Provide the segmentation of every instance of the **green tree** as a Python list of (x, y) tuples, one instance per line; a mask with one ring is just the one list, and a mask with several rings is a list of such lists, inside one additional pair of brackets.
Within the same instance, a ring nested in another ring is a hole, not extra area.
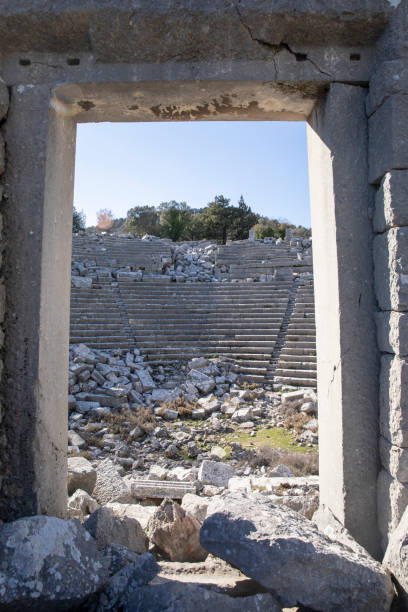
[(284, 239), (287, 227), (291, 227), (289, 224), (280, 222), (275, 219), (270, 219), (266, 217), (258, 218), (258, 222), (251, 228), (255, 231), (255, 238), (262, 239), (268, 237), (280, 238)]
[(172, 201), (161, 203), (159, 207), (160, 219), (161, 235), (169, 238), (173, 241), (179, 241), (185, 233), (191, 211), (185, 202), (177, 202), (173, 200)]
[(226, 198), (222, 195), (219, 195), (214, 198), (201, 213), (203, 222), (205, 229), (205, 238), (216, 240), (219, 242), (226, 243), (228, 230), (232, 220), (233, 206), (230, 205), (230, 199)]
[(127, 211), (126, 226), (129, 231), (141, 234), (148, 234), (160, 236), (160, 218), (158, 210), (153, 206), (135, 206)]
[(73, 211), (73, 232), (76, 233), (80, 231), (85, 230), (86, 217), (83, 211), (78, 211), (74, 206)]
[(249, 231), (259, 219), (259, 215), (253, 213), (250, 207), (246, 204), (242, 194), (236, 207), (232, 207), (230, 225), (227, 232), (229, 240), (243, 240), (247, 239), (249, 235)]

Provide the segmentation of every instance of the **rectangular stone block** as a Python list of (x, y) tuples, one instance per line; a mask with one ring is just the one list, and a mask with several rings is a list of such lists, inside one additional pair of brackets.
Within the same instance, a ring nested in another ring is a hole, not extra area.
[(389, 171), (395, 169), (408, 169), (408, 95), (402, 94), (398, 94), (388, 98), (376, 112), (369, 118), (369, 179), (372, 184), (379, 183), (383, 176)]
[(375, 284), (377, 299), (381, 310), (408, 311), (408, 227), (401, 228), (393, 228), (383, 234), (376, 236), (374, 242)]
[(374, 230), (379, 233), (396, 226), (408, 226), (408, 170), (393, 170), (385, 175), (377, 192), (375, 203), (375, 212), (373, 220)]
[(400, 483), (407, 484), (408, 482), (408, 448), (401, 448), (392, 444), (382, 436), (380, 436), (379, 447), (380, 453), (381, 465), (390, 473), (393, 478), (397, 479)]
[(408, 447), (408, 361), (396, 356), (386, 355), (381, 358), (380, 387), (380, 430), (383, 437), (393, 444), (399, 447)]
[(408, 58), (406, 59), (399, 59), (391, 61), (386, 61), (381, 63), (370, 80), (370, 84), (366, 107), (368, 116), (372, 115), (387, 98), (398, 93), (408, 93)]
[(380, 352), (393, 353), (401, 356), (408, 355), (408, 313), (394, 312), (386, 311), (388, 312), (380, 312), (376, 313), (377, 332), (377, 339)]
[(382, 544), (384, 551), (388, 542), (388, 537), (397, 526), (405, 509), (408, 505), (408, 487), (394, 479), (386, 470), (382, 470), (379, 475), (377, 485), (377, 497), (378, 519), (379, 527), (382, 538)]

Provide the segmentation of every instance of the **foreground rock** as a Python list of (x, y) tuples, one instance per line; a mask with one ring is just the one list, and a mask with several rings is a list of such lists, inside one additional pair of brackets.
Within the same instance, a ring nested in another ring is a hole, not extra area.
[(158, 549), (165, 553), (171, 561), (203, 561), (207, 556), (207, 552), (200, 546), (199, 537), (201, 522), (188, 513), (177, 503), (166, 498), (150, 520), (148, 524), (147, 532), (152, 543), (156, 545)]
[(404, 513), (397, 528), (391, 535), (383, 561), (383, 566), (391, 572), (397, 580), (399, 585), (399, 597), (403, 602), (406, 607), (402, 609), (408, 609), (408, 507)]
[(125, 546), (130, 550), (136, 553), (143, 553), (147, 551), (148, 544), (148, 540), (138, 520), (133, 517), (128, 504), (122, 509), (122, 504), (114, 503), (102, 507), (95, 511), (83, 525), (96, 540), (99, 548), (103, 548), (112, 543), (116, 543)]
[(218, 612), (281, 612), (282, 608), (270, 593), (258, 594), (250, 597), (234, 598), (202, 587), (175, 581), (166, 581), (165, 583), (146, 586), (136, 590), (123, 608), (123, 612), (207, 612), (211, 611)]
[(321, 534), (314, 524), (295, 512), (275, 506), (262, 495), (231, 494), (210, 503), (200, 536), (200, 542), (207, 551), (227, 561), (273, 592), (282, 605), (289, 607), (300, 605), (323, 611), (384, 612), (389, 611), (393, 595), (393, 587), (388, 573), (367, 554), (359, 553)]
[(81, 520), (96, 511), (99, 507), (98, 503), (85, 491), (78, 489), (75, 492), (68, 500), (67, 510), (69, 518), (77, 518)]
[(102, 556), (97, 549), (96, 543), (87, 531), (75, 520), (65, 521), (54, 517), (34, 516), (3, 525), (0, 530), (0, 610), (28, 610), (32, 612), (48, 610), (73, 610), (88, 597), (100, 589), (107, 578), (107, 569)]
[[(139, 589), (150, 582), (157, 574), (160, 569), (153, 556), (149, 553), (145, 553), (127, 563), (117, 572), (112, 577), (110, 581), (98, 598), (94, 605), (87, 608), (92, 612), (100, 612), (134, 610), (129, 604), (133, 597), (134, 593), (139, 591)], [(146, 612), (151, 609), (148, 605), (145, 609)]]

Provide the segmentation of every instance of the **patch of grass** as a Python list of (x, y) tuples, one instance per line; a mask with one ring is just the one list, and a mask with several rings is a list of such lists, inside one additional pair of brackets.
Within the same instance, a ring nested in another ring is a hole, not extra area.
[(258, 429), (254, 437), (248, 433), (237, 430), (233, 433), (226, 436), (228, 442), (238, 442), (245, 448), (250, 449), (267, 446), (277, 449), (286, 450), (292, 450), (296, 452), (307, 452), (305, 448), (298, 447), (292, 434), (282, 428)]
[(163, 417), (167, 409), (174, 410), (178, 411), (179, 417), (182, 418), (186, 418), (191, 417), (192, 411), (196, 408), (195, 404), (189, 402), (183, 397), (185, 396), (181, 396), (169, 402), (163, 403), (157, 413), (159, 416)]
[(263, 446), (254, 450), (252, 456), (249, 460), (251, 467), (257, 467), (264, 466), (273, 468), (279, 465), (285, 465), (297, 476), (313, 475), (318, 474), (318, 454), (316, 450), (306, 452), (290, 451), (284, 451), (272, 448), (267, 446)]

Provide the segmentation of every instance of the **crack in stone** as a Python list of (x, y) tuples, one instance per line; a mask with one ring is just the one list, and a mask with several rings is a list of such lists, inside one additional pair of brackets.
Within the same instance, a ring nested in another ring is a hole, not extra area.
[(256, 37), (253, 33), (250, 27), (245, 21), (239, 7), (241, 0), (238, 0), (238, 2), (235, 6), (236, 11), (241, 24), (247, 31), (252, 41), (256, 42), (261, 45), (265, 46), (274, 52), (272, 58), (275, 69), (275, 78), (278, 78), (279, 70), (275, 59), (278, 54), (283, 51), (286, 51), (295, 57), (297, 61), (306, 61), (312, 64), (315, 69), (322, 74), (333, 79), (333, 75), (321, 69), (319, 65), (315, 61), (305, 54), (294, 51), (288, 44), (282, 41), (279, 44), (271, 43), (264, 39)]

